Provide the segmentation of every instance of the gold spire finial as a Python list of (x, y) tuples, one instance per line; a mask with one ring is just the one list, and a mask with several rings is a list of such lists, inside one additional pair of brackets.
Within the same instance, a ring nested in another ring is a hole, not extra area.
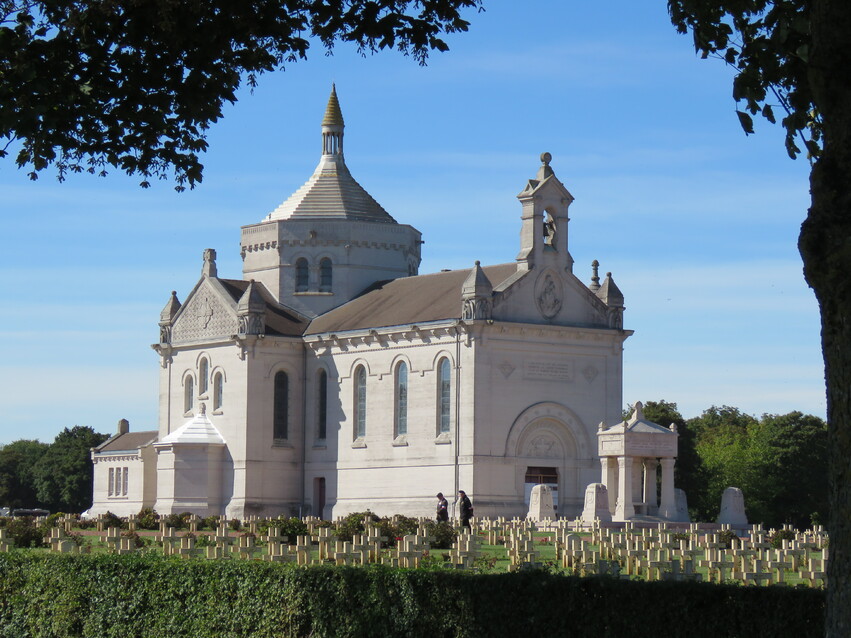
[(332, 90), (328, 100), (325, 113), (322, 122), (322, 126), (344, 126), (344, 122), (336, 91), (335, 84), (332, 83)]

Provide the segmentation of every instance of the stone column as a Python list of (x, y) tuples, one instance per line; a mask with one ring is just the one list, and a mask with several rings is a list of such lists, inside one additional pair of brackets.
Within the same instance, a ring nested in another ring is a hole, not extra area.
[(632, 476), (633, 458), (619, 455), (618, 460), (618, 491), (615, 512), (613, 519), (617, 521), (627, 521), (635, 515), (632, 498)]
[(653, 458), (646, 458), (644, 461), (644, 500), (647, 510), (647, 514), (652, 516), (658, 513), (658, 502), (657, 489), (656, 472), (658, 465), (657, 459)]
[(662, 468), (661, 503), (659, 509), (659, 516), (669, 520), (675, 520), (677, 512), (676, 507), (676, 501), (674, 489), (674, 470), (675, 458), (662, 458), (660, 461)]
[(614, 513), (615, 510), (617, 490), (617, 466), (613, 457), (607, 457), (605, 456), (600, 458), (602, 471), (601, 482), (606, 486), (607, 490), (610, 512)]
[(647, 511), (642, 511), (641, 504), (643, 504), (643, 458), (634, 458), (634, 461), (632, 469), (632, 500), (637, 513), (643, 514)]

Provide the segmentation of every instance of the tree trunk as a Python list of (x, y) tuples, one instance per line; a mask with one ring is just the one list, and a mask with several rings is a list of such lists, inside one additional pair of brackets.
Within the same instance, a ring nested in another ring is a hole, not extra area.
[(800, 233), (799, 244), (806, 280), (814, 290), (820, 307), (827, 393), (827, 414), (829, 431), (830, 513), (829, 523), (830, 543), (827, 602), (826, 636), (838, 638), (851, 637), (851, 70), (851, 49), (848, 45), (848, 36), (851, 32), (851, 3), (847, 0), (811, 0), (811, 29), (813, 45), (809, 53), (809, 79), (824, 126), (824, 151), (811, 172), (812, 205)]

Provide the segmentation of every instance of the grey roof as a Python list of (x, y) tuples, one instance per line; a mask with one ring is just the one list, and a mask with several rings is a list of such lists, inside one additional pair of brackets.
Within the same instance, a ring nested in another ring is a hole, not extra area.
[[(360, 296), (314, 319), (304, 334), (310, 334), (375, 328), (460, 318), (462, 306), (462, 286), (473, 269), (464, 269), (402, 278), (376, 284), (368, 289)], [(484, 267), (484, 274), (490, 282), (502, 282), (517, 271), (517, 263), (510, 263)]]
[(341, 155), (337, 156), (323, 156), (311, 177), (294, 193), (284, 202), (268, 215), (267, 220), (317, 218), (324, 219), (343, 219), (391, 223), (396, 223), (395, 219), (353, 178)]
[(95, 448), (97, 452), (108, 452), (136, 450), (149, 444), (157, 440), (158, 435), (158, 431), (146, 431), (130, 432), (114, 436)]
[[(255, 300), (258, 291), (266, 305), (266, 310), (264, 319), (266, 334), (276, 336), (298, 336), (303, 334), (309, 322), (295, 311), (282, 306), (274, 301), (271, 296), (262, 285), (254, 281)], [(215, 278), (237, 305), (252, 282), (249, 281)]]

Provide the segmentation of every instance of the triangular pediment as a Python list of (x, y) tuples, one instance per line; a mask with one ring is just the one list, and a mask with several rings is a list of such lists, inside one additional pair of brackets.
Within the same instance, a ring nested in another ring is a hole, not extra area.
[(557, 325), (569, 325), (608, 328), (609, 324), (606, 305), (572, 274), (556, 268), (547, 267), (528, 271), (520, 271), (505, 281), (494, 286), (495, 293), (493, 315), (494, 320)]
[(560, 180), (553, 174), (541, 179), (529, 179), (524, 189), (517, 196), (520, 200), (534, 196), (549, 196), (567, 200), (567, 204), (574, 201), (574, 197), (572, 195)]
[(172, 342), (177, 343), (230, 337), (238, 332), (238, 325), (235, 302), (216, 278), (203, 277), (192, 290), (175, 318), (172, 333)]

